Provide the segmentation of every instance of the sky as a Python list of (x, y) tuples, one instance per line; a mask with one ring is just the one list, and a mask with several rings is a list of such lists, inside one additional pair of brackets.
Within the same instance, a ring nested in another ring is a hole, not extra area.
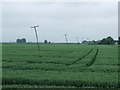
[(77, 36), (80, 43), (84, 40), (100, 40), (109, 36), (111, 36), (115, 39), (119, 38), (118, 37), (118, 3), (116, 2), (43, 2), (22, 2), (24, 3), (16, 2), (18, 3), (13, 2), (3, 3), (2, 6), (2, 42), (14, 42), (19, 38), (26, 38), (27, 42), (36, 42), (35, 32), (33, 28), (30, 28), (35, 25), (40, 25), (37, 29), (38, 36), (39, 38), (39, 42), (44, 42), (44, 40), (47, 40), (51, 42), (57, 42), (55, 43), (61, 42), (65, 42), (65, 39), (64, 34), (67, 34), (68, 42), (77, 42), (77, 37), (76, 39)]

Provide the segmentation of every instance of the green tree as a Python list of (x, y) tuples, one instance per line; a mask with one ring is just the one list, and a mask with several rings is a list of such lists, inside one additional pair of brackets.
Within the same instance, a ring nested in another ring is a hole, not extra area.
[(48, 43), (47, 40), (44, 40), (44, 43)]
[(19, 43), (22, 41), (19, 39), (17, 39), (16, 42)]
[(93, 45), (98, 44), (98, 42), (94, 40), (89, 43)]
[(17, 39), (16, 42), (19, 43), (26, 43), (26, 39), (24, 38), (20, 39)]
[(115, 43), (114, 39), (110, 36), (106, 38), (103, 38), (100, 42), (100, 44), (109, 44), (107, 45), (114, 44)]
[(120, 35), (118, 39), (118, 44), (120, 44)]
[(100, 44), (105, 44), (106, 43), (106, 39), (104, 37), (100, 42)]
[(22, 38), (21, 41), (21, 43), (26, 43), (26, 39), (24, 38)]

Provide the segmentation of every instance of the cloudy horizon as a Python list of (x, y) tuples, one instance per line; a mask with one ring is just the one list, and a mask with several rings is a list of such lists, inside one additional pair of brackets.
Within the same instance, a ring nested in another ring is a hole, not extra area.
[(84, 2), (74, 3), (63, 2), (52, 3), (54, 2), (48, 3), (41, 3), (43, 2), (37, 3), (32, 3), (26, 2), (28, 3), (3, 3), (2, 8), (2, 25), (3, 23), (2, 30), (2, 41), (5, 42), (14, 42), (19, 38), (26, 38), (27, 42), (36, 42), (35, 34), (33, 29), (29, 27), (36, 25), (37, 25), (41, 26), (37, 28), (39, 38), (39, 42), (44, 42), (42, 41), (47, 40), (53, 42), (65, 42), (65, 39), (64, 34), (67, 34), (68, 41), (71, 42), (76, 42), (76, 37), (78, 37), (80, 42), (83, 40), (101, 40), (102, 38), (106, 38), (107, 36), (111, 36), (115, 39), (119, 38), (118, 37), (118, 8), (117, 3), (109, 2)]

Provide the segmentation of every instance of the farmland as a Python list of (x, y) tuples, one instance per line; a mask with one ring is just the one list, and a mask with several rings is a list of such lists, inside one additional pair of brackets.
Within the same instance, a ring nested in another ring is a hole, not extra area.
[(74, 88), (78, 87), (99, 88), (118, 88), (118, 71), (119, 73), (118, 66), (119, 66), (118, 61), (118, 46), (116, 45), (91, 45), (71, 44), (40, 44), (40, 51), (37, 50), (37, 46), (35, 43), (31, 44), (22, 44), (8, 43), (4, 43), (2, 46), (3, 51), (2, 52), (2, 60), (3, 76), (2, 78), (3, 88), (41, 88), (45, 87), (48, 88), (55, 87), (62, 88), (67, 87)]

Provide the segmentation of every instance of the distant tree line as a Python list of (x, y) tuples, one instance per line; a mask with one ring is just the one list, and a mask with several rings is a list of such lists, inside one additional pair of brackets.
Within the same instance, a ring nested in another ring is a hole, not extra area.
[[(120, 44), (120, 35), (118, 39), (119, 40), (115, 40), (110, 36), (106, 38), (101, 39), (103, 40), (94, 41), (96, 40), (90, 41), (85, 41), (87, 40), (82, 41), (82, 44), (93, 44), (106, 45), (119, 44)], [(16, 42), (19, 43), (26, 43), (26, 39), (24, 38), (20, 39), (17, 39)], [(49, 40), (49, 42), (46, 40), (44, 40), (44, 43), (51, 43)]]
[(19, 43), (26, 43), (26, 39), (24, 38), (20, 39), (17, 39), (16, 42)]
[[(17, 39), (16, 42), (19, 43), (26, 43), (26, 39), (24, 38), (20, 39)], [(51, 43), (49, 40), (49, 42), (46, 40), (44, 40), (44, 43)]]
[(110, 36), (106, 38), (101, 39), (103, 40), (94, 41), (96, 40), (90, 41), (85, 41), (85, 40), (81, 43), (86, 44), (93, 44), (106, 45), (119, 44), (120, 44), (120, 38), (119, 36), (118, 40), (115, 40)]

